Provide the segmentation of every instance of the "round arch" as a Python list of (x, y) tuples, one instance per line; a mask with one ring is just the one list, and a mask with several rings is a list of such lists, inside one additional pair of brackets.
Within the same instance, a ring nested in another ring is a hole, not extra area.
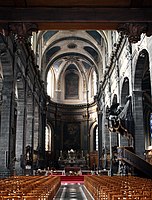
[(90, 128), (90, 152), (93, 152), (94, 150), (94, 143), (95, 139), (94, 141), (94, 135), (95, 131), (98, 127), (97, 121), (95, 121)]
[(54, 98), (54, 92), (56, 88), (56, 77), (55, 72), (53, 67), (52, 66), (48, 72), (47, 77), (47, 94), (52, 98)]
[(54, 141), (54, 130), (52, 125), (50, 124), (52, 123), (48, 123), (46, 124), (45, 135), (45, 151), (53, 151), (54, 149), (54, 145), (53, 147)]
[(146, 49), (143, 49), (139, 54), (137, 61), (136, 66), (134, 77), (134, 89), (133, 93), (134, 97), (134, 105), (133, 109), (135, 125), (136, 126), (135, 133), (135, 147), (136, 152), (143, 156), (145, 149), (150, 145), (152, 140), (150, 134), (150, 130), (147, 129), (146, 126), (150, 121), (150, 113), (152, 112), (152, 108), (148, 102), (152, 101), (151, 100), (151, 84), (150, 79), (149, 60), (149, 55)]

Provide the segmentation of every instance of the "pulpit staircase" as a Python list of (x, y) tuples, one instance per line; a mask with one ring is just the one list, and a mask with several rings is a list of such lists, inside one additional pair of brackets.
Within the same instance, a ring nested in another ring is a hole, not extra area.
[(129, 164), (135, 168), (147, 177), (152, 178), (152, 166), (151, 164), (147, 162), (143, 159), (134, 153), (130, 151), (124, 147), (121, 147), (121, 157), (120, 155), (119, 160), (122, 160)]

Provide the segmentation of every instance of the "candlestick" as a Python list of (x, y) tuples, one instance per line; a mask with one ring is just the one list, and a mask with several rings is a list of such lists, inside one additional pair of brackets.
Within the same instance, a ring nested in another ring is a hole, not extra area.
[(82, 159), (83, 157), (83, 149), (81, 153), (82, 155)]

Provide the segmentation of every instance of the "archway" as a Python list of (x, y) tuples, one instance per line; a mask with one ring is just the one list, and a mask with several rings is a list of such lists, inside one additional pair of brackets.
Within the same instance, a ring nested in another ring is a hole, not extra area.
[(139, 56), (137, 61), (134, 79), (134, 89), (133, 93), (134, 97), (134, 117), (136, 126), (135, 133), (135, 147), (136, 153), (142, 156), (143, 157), (145, 149), (149, 144), (150, 146), (150, 135), (144, 132), (150, 131), (150, 128), (149, 130), (145, 128), (148, 123), (150, 123), (151, 103), (150, 104), (151, 100), (150, 95), (151, 95), (150, 78), (149, 63), (149, 59), (148, 52), (145, 50), (144, 50), (139, 53)]
[(145, 142), (145, 149), (149, 149), (150, 146), (152, 146), (152, 130), (151, 126), (152, 112), (152, 105), (151, 92), (151, 88), (150, 73), (149, 62), (148, 55), (146, 55), (145, 62), (144, 70), (142, 80), (142, 85), (143, 99), (143, 116), (144, 122), (143, 120), (144, 126)]
[(94, 170), (96, 170), (97, 167), (99, 167), (99, 151), (98, 153), (99, 147), (98, 132), (98, 126), (97, 122), (98, 121), (94, 122), (90, 128), (90, 168)]

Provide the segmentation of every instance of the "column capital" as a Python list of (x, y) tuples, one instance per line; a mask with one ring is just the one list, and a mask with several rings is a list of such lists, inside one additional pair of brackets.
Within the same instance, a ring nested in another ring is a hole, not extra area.
[(8, 36), (12, 34), (14, 34), (16, 38), (16, 40), (20, 41), (21, 42), (25, 40), (29, 37), (32, 36), (32, 32), (37, 32), (38, 30), (38, 25), (34, 23), (23, 23), (21, 22), (15, 23), (11, 22), (13, 23), (0, 24), (0, 31), (4, 36)]
[(141, 34), (144, 33), (145, 33), (147, 37), (148, 35), (148, 37), (152, 35), (152, 24), (150, 23), (124, 23), (120, 23), (118, 26), (117, 30), (124, 35), (126, 35), (128, 38), (129, 42), (133, 43), (137, 43), (141, 38)]

